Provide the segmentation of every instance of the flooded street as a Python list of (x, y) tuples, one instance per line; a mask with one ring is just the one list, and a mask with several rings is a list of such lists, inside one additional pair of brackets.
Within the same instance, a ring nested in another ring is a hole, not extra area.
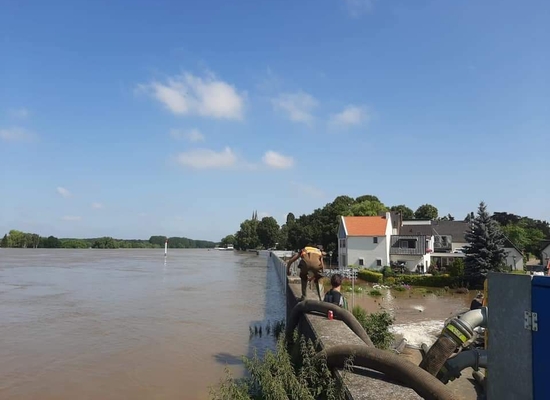
[(4, 400), (51, 399), (207, 399), (209, 386), (214, 385), (223, 377), (226, 363), (236, 375), (241, 373), (240, 355), (251, 355), (252, 347), (270, 346), (274, 341), (269, 338), (249, 340), (249, 326), (260, 322), (281, 320), (284, 316), (284, 303), (274, 271), (267, 271), (266, 261), (252, 254), (202, 250), (170, 250), (165, 264), (162, 250), (80, 250), (0, 249), (0, 398)]

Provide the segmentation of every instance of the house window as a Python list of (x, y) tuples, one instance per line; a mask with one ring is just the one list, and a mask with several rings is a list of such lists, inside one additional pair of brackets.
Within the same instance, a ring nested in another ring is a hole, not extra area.
[(341, 248), (345, 248), (346, 247), (346, 243), (345, 239), (340, 239), (340, 246)]
[(364, 260), (363, 258), (359, 258), (359, 266), (364, 266)]
[(402, 249), (412, 249), (416, 248), (416, 240), (412, 239), (400, 239), (399, 242), (399, 247)]
[(376, 261), (376, 265), (379, 267), (383, 266), (382, 265), (382, 261), (381, 259), (377, 259)]
[(373, 237), (373, 242), (374, 244), (378, 243), (378, 237)]

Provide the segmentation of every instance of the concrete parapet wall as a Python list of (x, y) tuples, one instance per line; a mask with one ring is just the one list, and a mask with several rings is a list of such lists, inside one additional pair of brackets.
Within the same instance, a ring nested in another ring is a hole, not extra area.
[[(423, 399), (415, 391), (389, 379), (381, 373), (361, 367), (356, 367), (351, 371), (345, 372), (341, 370), (334, 371), (338, 377), (344, 380), (347, 400), (412, 400)], [(344, 344), (359, 345), (364, 345), (363, 341), (343, 322), (339, 320), (330, 320), (325, 316), (314, 314), (304, 314), (300, 320), (298, 327), (299, 332), (318, 344), (318, 350), (327, 349), (331, 347)], [(294, 275), (286, 276), (286, 263), (273, 254), (268, 259), (268, 265), (283, 271), (284, 265), (284, 275), (280, 273), (279, 277), (285, 288), (287, 316), (287, 323), (291, 311), (298, 303), (301, 296), (300, 278)], [(450, 391), (454, 393), (459, 399), (466, 400), (477, 399), (473, 385), (466, 379), (457, 379), (448, 385)], [(401, 356), (418, 365), (421, 359), (419, 351), (407, 349)], [(307, 298), (313, 300), (318, 300), (316, 293), (308, 287)]]
[[(348, 400), (410, 400), (423, 399), (415, 391), (387, 379), (379, 373), (365, 368), (356, 367), (352, 373), (344, 373), (340, 370), (336, 371), (337, 376), (345, 382), (346, 393)], [(326, 317), (312, 314), (306, 314), (301, 318), (298, 328), (299, 332), (318, 344), (320, 350), (343, 344), (351, 344), (364, 345), (363, 341), (343, 322), (338, 320), (330, 320)], [(294, 307), (298, 302), (301, 296), (300, 278), (290, 276), (287, 280), (286, 296), (287, 310), (287, 318)], [(308, 288), (307, 299), (318, 300), (316, 293)]]

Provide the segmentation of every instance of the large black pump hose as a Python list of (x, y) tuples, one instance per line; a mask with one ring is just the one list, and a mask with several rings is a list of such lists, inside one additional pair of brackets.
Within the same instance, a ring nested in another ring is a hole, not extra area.
[(375, 348), (359, 345), (338, 345), (319, 352), (315, 358), (326, 357), (328, 368), (344, 368), (346, 360), (351, 356), (353, 359), (353, 365), (368, 368), (383, 373), (389, 377), (398, 381), (409, 387), (425, 399), (430, 400), (458, 400), (456, 396), (448, 390), (444, 384), (428, 372), (407, 360), (400, 357), (390, 352)]
[(326, 316), (329, 310), (333, 312), (334, 319), (337, 319), (343, 321), (367, 346), (374, 347), (373, 343), (364, 329), (354, 316), (353, 314), (335, 304), (316, 300), (304, 300), (295, 305), (295, 306), (291, 311), (286, 328), (286, 337), (287, 343), (291, 343), (293, 338), (293, 333), (298, 324), (302, 314), (310, 312), (317, 312), (322, 313)]
[(447, 360), (455, 351), (457, 346), (455, 342), (450, 338), (442, 335), (437, 340), (424, 357), (419, 366), (434, 376), (436, 376)]

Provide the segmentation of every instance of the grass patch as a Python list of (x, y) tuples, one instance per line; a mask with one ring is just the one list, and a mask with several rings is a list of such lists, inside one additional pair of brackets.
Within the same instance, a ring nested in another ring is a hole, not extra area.
[(371, 296), (382, 296), (382, 293), (377, 289), (373, 289), (368, 292), (368, 294)]

